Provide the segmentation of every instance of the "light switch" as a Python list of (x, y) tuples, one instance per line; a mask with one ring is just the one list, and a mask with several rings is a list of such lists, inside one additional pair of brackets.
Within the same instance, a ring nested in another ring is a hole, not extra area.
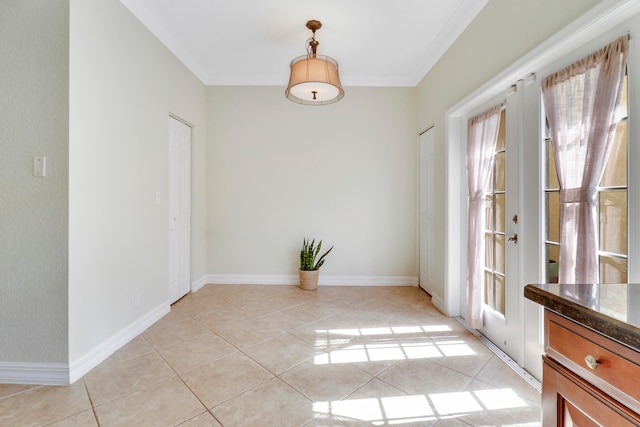
[(156, 192), (155, 195), (155, 201), (156, 205), (160, 205), (161, 203), (161, 192)]
[(46, 157), (33, 157), (33, 176), (38, 177), (44, 177), (46, 172)]

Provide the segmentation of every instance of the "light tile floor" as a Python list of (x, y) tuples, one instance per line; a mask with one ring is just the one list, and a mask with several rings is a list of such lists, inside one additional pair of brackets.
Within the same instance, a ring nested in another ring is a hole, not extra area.
[(431, 305), (429, 296), (417, 287), (321, 287), (316, 291), (304, 291), (295, 286), (209, 285), (175, 303), (170, 313), (71, 386), (59, 387), (0, 385), (0, 426), (108, 427), (113, 426), (226, 426), (322, 427), (329, 426), (540, 426), (540, 394), (484, 346), (456, 320), (444, 316)]

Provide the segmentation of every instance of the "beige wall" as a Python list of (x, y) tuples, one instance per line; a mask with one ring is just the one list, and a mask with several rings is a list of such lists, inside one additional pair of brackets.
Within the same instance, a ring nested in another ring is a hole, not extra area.
[[(598, 3), (598, 0), (542, 0), (533, 2), (524, 0), (491, 0), (458, 39), (419, 84), (417, 90), (417, 129), (423, 129), (430, 125), (435, 125), (436, 156), (443, 161), (434, 162), (437, 166), (436, 176), (445, 177), (445, 116), (446, 110), (512, 64), (521, 57)], [(437, 209), (435, 213), (435, 247), (445, 247), (445, 209)], [(445, 264), (444, 251), (435, 254), (439, 257), (432, 264), (438, 267), (433, 276), (442, 288), (435, 290), (439, 297), (444, 297)], [(445, 206), (444, 184), (436, 191), (435, 202), (437, 206)]]
[[(67, 290), (68, 272), (68, 207), (68, 68), (69, 51), (68, 44), (69, 0), (5, 0), (0, 3), (0, 126), (0, 270), (0, 361), (45, 362), (67, 362), (68, 296)], [(46, 156), (46, 177), (33, 177), (31, 160), (35, 156)]]
[(299, 262), (299, 251), (304, 237), (322, 238), (326, 245), (336, 245), (322, 269), (321, 276), (417, 276), (416, 237), (416, 157), (415, 88), (346, 88), (345, 98), (337, 104), (322, 107), (304, 106), (293, 103), (284, 98), (284, 87), (209, 87), (207, 100), (208, 156), (208, 247), (207, 270), (209, 274), (296, 275)]
[[(193, 274), (202, 275), (205, 268), (205, 181), (206, 157), (205, 88), (118, 0), (71, 0), (70, 41), (70, 82), (69, 199), (69, 360), (74, 361), (168, 300), (168, 116), (172, 113), (193, 124)], [(134, 309), (134, 298), (139, 291), (142, 305)], [(155, 204), (155, 192), (161, 192), (161, 205)]]

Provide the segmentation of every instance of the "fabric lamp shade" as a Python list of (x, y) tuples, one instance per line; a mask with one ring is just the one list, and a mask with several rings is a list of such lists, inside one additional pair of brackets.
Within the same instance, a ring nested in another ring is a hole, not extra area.
[(289, 82), (285, 94), (288, 99), (294, 102), (306, 105), (324, 105), (334, 103), (338, 101), (344, 97), (344, 91), (341, 84), (338, 71), (338, 65), (335, 60), (327, 56), (314, 54), (315, 55), (306, 55), (295, 58), (290, 64), (291, 72)]

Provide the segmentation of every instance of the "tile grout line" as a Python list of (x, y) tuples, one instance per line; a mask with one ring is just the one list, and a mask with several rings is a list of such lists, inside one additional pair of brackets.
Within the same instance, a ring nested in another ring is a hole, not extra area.
[(86, 393), (90, 403), (92, 412), (96, 421), (97, 426), (100, 427), (100, 423), (93, 400), (90, 393), (86, 382), (84, 378), (84, 376), (82, 379), (85, 390)]
[[(182, 383), (203, 407), (206, 410), (192, 417), (181, 422), (176, 427), (206, 412), (210, 413), (210, 414), (222, 427), (222, 423), (215, 416), (207, 406), (190, 387), (186, 384), (184, 380), (180, 374), (165, 358), (158, 350), (153, 343), (150, 343), (154, 348), (153, 352), (157, 353), (157, 354), (170, 369), (175, 373), (175, 377), (171, 377), (156, 383), (147, 386), (126, 395), (124, 395), (112, 400), (113, 401), (153, 387), (176, 378)], [(99, 422), (97, 427), (100, 427)], [(92, 406), (93, 408), (93, 401)], [(94, 413), (95, 415), (95, 408)], [(96, 419), (97, 421), (97, 414)]]
[[(214, 420), (223, 427), (224, 427), (223, 423), (216, 417), (212, 411), (192, 389), (185, 381), (182, 376), (169, 362), (158, 350), (153, 343), (150, 343), (163, 361), (171, 368), (178, 378), (182, 383), (203, 407), (204, 407), (205, 411), (200, 414), (198, 414), (191, 418), (183, 421), (175, 427), (177, 427), (206, 412), (209, 413)], [(185, 314), (192, 320), (204, 328), (212, 334), (218, 337), (232, 346), (238, 351), (241, 350), (235, 346), (213, 331), (212, 331), (192, 316), (192, 314), (187, 311)], [(186, 373), (192, 371), (189, 370), (184, 372)], [(192, 369), (197, 369), (197, 367)]]
[[(1, 402), (4, 398), (5, 399), (17, 396), (28, 392), (34, 390), (41, 388), (47, 387), (47, 386), (35, 384), (23, 384), (17, 383), (15, 384), (11, 383), (7, 383), (5, 384), (12, 385), (19, 385), (32, 386), (26, 389), (4, 395), (0, 397)], [(4, 383), (0, 383), (0, 385), (5, 385)]]
[[(176, 374), (180, 380), (195, 397), (219, 424), (224, 427), (221, 421), (213, 414), (212, 409), (213, 407), (221, 405), (234, 398), (251, 390), (253, 390), (276, 378), (284, 382), (285, 384), (298, 392), (300, 392), (285, 381), (280, 378), (279, 375), (273, 372), (255, 360), (242, 349), (214, 331), (210, 329), (203, 324), (190, 313), (187, 310), (186, 315), (188, 316), (194, 321), (222, 340), (236, 349), (236, 352), (242, 354), (254, 363), (264, 369), (272, 375), (272, 377), (253, 386), (248, 389), (221, 402), (209, 408), (189, 386), (182, 377), (158, 351), (160, 357), (167, 363)], [(196, 367), (185, 372), (189, 372), (199, 367)], [(240, 307), (234, 306), (236, 308), (242, 310)], [(223, 357), (230, 357), (232, 354)], [(309, 398), (303, 394), (304, 398)], [(289, 334), (287, 331), (283, 334)], [(263, 342), (254, 344), (257, 345)]]

